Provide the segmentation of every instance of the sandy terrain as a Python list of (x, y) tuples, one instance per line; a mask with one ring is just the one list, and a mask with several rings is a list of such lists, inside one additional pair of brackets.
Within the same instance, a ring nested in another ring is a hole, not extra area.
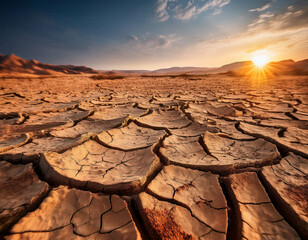
[(234, 239), (308, 239), (308, 77), (280, 77), (260, 80), (222, 75), (202, 76), (127, 76), (122, 79), (92, 80), (89, 74), (40, 77), (27, 77), (23, 75), (0, 78), (0, 238), (9, 239)]

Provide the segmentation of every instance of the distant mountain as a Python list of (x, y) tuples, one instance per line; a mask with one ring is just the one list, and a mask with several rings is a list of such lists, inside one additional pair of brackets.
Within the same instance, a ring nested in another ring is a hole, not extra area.
[(295, 66), (299, 69), (306, 71), (308, 71), (308, 59), (303, 59), (305, 60), (300, 60), (302, 61), (295, 62)]
[(143, 74), (151, 72), (150, 70), (110, 70), (112, 71), (108, 70), (96, 70), (100, 73), (112, 75), (113, 74)]
[(248, 69), (254, 67), (254, 64), (250, 61), (244, 61), (242, 62), (236, 62), (229, 64), (224, 65), (219, 68), (215, 69), (211, 71), (206, 72), (208, 73), (216, 74), (218, 73), (235, 72), (236, 72)]
[(19, 57), (13, 54), (7, 55), (0, 54), (0, 73), (17, 73), (36, 74), (40, 75), (73, 74), (77, 74), (90, 73), (94, 74), (98, 72), (90, 68), (84, 66), (64, 65), (57, 65), (47, 64), (41, 63), (35, 60), (26, 60)]
[[(230, 73), (238, 75), (245, 75), (253, 69), (255, 68), (254, 64), (250, 61), (237, 62), (228, 64), (217, 68), (199, 67), (175, 67), (159, 69), (153, 71), (145, 70), (114, 70), (110, 71), (96, 70), (84, 66), (64, 65), (56, 65), (41, 63), (35, 60), (25, 60), (13, 54), (7, 55), (0, 54), (0, 73), (22, 73), (44, 75), (71, 74), (82, 74), (86, 73), (91, 74), (95, 74), (100, 73), (108, 75), (115, 75), (138, 74), (153, 75), (189, 74), (193, 75), (212, 74)], [(277, 62), (271, 62), (267, 64), (266, 68), (274, 75), (308, 75), (308, 59), (304, 59), (304, 60), (296, 62), (292, 60), (285, 60)]]
[[(220, 67), (215, 68), (203, 67), (175, 67), (159, 69), (151, 71), (145, 70), (117, 70), (109, 71), (115, 74), (144, 74), (149, 76), (158, 74), (159, 75), (185, 74), (193, 75), (216, 74), (230, 73), (240, 75), (245, 75), (253, 69), (255, 69), (255, 66), (252, 61), (243, 61), (241, 62), (236, 62), (224, 65)], [(285, 60), (277, 62), (271, 62), (267, 64), (266, 68), (270, 70), (273, 75), (308, 75), (308, 59), (296, 62), (292, 60)], [(99, 71), (101, 72), (108, 73), (107, 71)]]
[(210, 71), (215, 69), (217, 68), (200, 67), (172, 67), (170, 68), (165, 68), (156, 70), (149, 72), (152, 74), (161, 74), (182, 73), (199, 72), (205, 72)]
[[(286, 60), (275, 62), (271, 62), (266, 65), (266, 68), (271, 74), (276, 75), (308, 75), (308, 59), (307, 59), (300, 61), (296, 62), (292, 60)], [(251, 71), (251, 70), (255, 69), (255, 65), (250, 61), (245, 61), (241, 62), (237, 62), (225, 65), (221, 67), (213, 69), (201, 71), (200, 70), (187, 72), (187, 73), (192, 74), (212, 74), (227, 73), (231, 73), (240, 75), (244, 75)]]
[(284, 73), (282, 74), (295, 75), (307, 75), (308, 77), (308, 59), (306, 59), (296, 62), (290, 59), (289, 60), (285, 60), (277, 62), (272, 62), (268, 64), (268, 68), (275, 74)]

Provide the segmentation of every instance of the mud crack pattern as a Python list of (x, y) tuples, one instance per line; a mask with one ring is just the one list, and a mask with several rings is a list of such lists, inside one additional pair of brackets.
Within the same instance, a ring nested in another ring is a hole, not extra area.
[(161, 76), (155, 77), (129, 76), (119, 80), (94, 80), (84, 76), (68, 76), (61, 78), (3, 79), (0, 85), (0, 238), (11, 239), (222, 239), (308, 239), (308, 87), (306, 78), (279, 77), (256, 84), (252, 80), (222, 76), (175, 77)]

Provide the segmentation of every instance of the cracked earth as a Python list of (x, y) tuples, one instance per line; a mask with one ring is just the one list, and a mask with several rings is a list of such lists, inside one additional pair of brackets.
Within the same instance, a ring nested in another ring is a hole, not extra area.
[(154, 77), (130, 76), (117, 80), (93, 80), (86, 76), (67, 76), (39, 78), (2, 78), (0, 85), (0, 239), (211, 239), (215, 240), (224, 239), (308, 239), (308, 78), (278, 77), (257, 82), (250, 79), (221, 76), (187, 77)]

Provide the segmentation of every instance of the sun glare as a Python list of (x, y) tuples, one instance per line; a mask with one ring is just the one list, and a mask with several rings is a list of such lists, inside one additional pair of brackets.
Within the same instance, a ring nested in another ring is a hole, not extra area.
[(272, 54), (268, 52), (268, 51), (264, 49), (265, 50), (260, 50), (253, 53), (252, 52), (251, 59), (252, 61), (254, 66), (251, 67), (246, 73), (251, 79), (259, 81), (258, 82), (258, 84), (261, 84), (262, 81), (268, 79), (271, 75), (272, 77), (272, 66), (269, 64), (268, 64), (271, 60), (270, 56), (272, 56)]
[(257, 55), (253, 57), (252, 56), (252, 60), (254, 64), (255, 65), (259, 68), (263, 68), (269, 61), (268, 57), (265, 55)]
[(259, 68), (262, 68), (270, 61), (268, 52), (265, 50), (259, 50), (261, 51), (257, 51), (252, 54), (251, 59), (255, 66)]

